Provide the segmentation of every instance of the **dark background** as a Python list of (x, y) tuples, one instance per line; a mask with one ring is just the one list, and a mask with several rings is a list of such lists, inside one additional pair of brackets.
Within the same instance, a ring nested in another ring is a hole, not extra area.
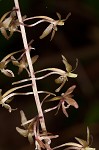
[[(38, 15), (45, 15), (57, 19), (56, 12), (60, 13), (63, 19), (64, 19), (69, 12), (72, 14), (63, 27), (58, 27), (58, 30), (55, 35), (53, 40), (50, 43), (50, 35), (40, 41), (39, 37), (44, 30), (48, 24), (44, 23), (40, 24), (35, 27), (26, 29), (27, 33), (28, 43), (31, 39), (35, 39), (32, 45), (37, 50), (32, 51), (32, 55), (38, 54), (39, 58), (34, 67), (35, 71), (41, 69), (48, 67), (57, 67), (63, 69), (65, 68), (61, 60), (61, 55), (64, 55), (74, 67), (76, 58), (78, 58), (79, 62), (77, 69), (75, 71), (78, 75), (78, 79), (71, 79), (66, 83), (61, 92), (65, 92), (67, 88), (74, 84), (78, 85), (74, 92), (74, 99), (79, 103), (79, 109), (75, 109), (71, 107), (68, 111), (69, 115), (69, 118), (67, 118), (62, 114), (61, 110), (57, 116), (54, 115), (55, 112), (50, 113), (45, 116), (48, 131), (60, 135), (60, 138), (54, 141), (53, 140), (53, 145), (58, 145), (66, 142), (73, 141), (75, 136), (80, 137), (86, 139), (86, 127), (89, 126), (93, 139), (92, 147), (98, 149), (99, 133), (99, 83), (99, 1), (97, 0), (91, 1), (93, 0), (20, 0), (20, 7), (23, 15), (27, 15), (27, 17)], [(23, 109), (28, 119), (30, 119), (37, 114), (34, 101), (32, 97), (33, 96), (27, 97), (26, 96), (22, 97), (16, 96), (14, 100), (10, 103), (13, 108), (18, 108), (18, 110), (11, 113), (11, 114), (5, 109), (0, 106), (0, 150), (32, 150), (34, 147), (30, 146), (26, 138), (24, 138), (17, 133), (15, 129), (16, 126), (20, 126), (20, 117), (19, 110)], [(13, 51), (16, 51), (23, 48), (21, 36), (19, 33), (14, 33), (13, 37), (7, 41), (0, 33), (0, 60), (7, 54)], [(15, 69), (11, 64), (10, 68), (15, 72), (16, 76), (14, 79), (6, 77), (0, 72), (0, 88), (3, 89), (3, 92), (11, 88), (11, 83), (20, 79), (27, 77), (25, 70), (21, 75), (17, 75), (17, 66)], [(47, 90), (53, 92), (58, 85), (54, 84), (54, 76), (45, 79), (41, 81), (37, 82), (38, 86), (38, 90)], [(11, 10), (14, 5), (13, 0), (0, 0), (0, 17), (7, 11)], [(53, 104), (46, 104), (45, 103), (46, 107), (51, 107)], [(40, 97), (41, 99), (44, 97)]]

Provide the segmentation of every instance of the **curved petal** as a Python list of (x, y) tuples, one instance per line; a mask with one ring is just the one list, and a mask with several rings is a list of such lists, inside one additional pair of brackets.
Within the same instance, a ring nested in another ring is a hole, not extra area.
[(68, 62), (66, 58), (62, 55), (62, 59), (64, 60), (62, 60), (65, 66), (67, 72), (71, 72), (72, 68), (72, 67)]
[(10, 11), (6, 13), (1, 17), (0, 22), (2, 22), (7, 16), (8, 15), (12, 12)]
[[(24, 112), (23, 111), (23, 110), (20, 111), (21, 119), (21, 124), (25, 124), (23, 123), (27, 122), (27, 119)], [(27, 125), (23, 125), (25, 127), (29, 127)]]
[(17, 132), (21, 135), (25, 137), (29, 136), (28, 135), (28, 130), (25, 130), (18, 127), (16, 127)]
[(56, 31), (54, 30), (53, 29), (50, 41), (52, 40), (54, 36)]
[(53, 27), (53, 24), (50, 24), (44, 31), (40, 37), (40, 39), (42, 39), (48, 35), (48, 33), (49, 35)]
[(4, 103), (3, 102), (2, 107), (6, 107), (4, 108), (8, 109), (9, 112), (13, 111), (12, 110), (10, 105)]
[(2, 69), (1, 72), (7, 76), (10, 77), (14, 77), (14, 73), (10, 70), (8, 69)]
[(57, 17), (58, 15), (59, 20), (61, 20), (61, 16), (60, 13), (56, 12)]
[(65, 93), (64, 92), (64, 97), (71, 94), (74, 90), (76, 87), (76, 85), (72, 85), (74, 86), (69, 87)]
[(33, 138), (31, 133), (29, 133), (28, 136), (28, 140), (30, 144), (33, 144)]
[(5, 28), (1, 28), (0, 30), (3, 36), (8, 40), (9, 38), (9, 36), (8, 36)]
[(84, 140), (76, 137), (74, 138), (84, 147), (88, 147), (88, 145), (87, 141)]
[(73, 98), (67, 97), (66, 97), (65, 101), (70, 105), (76, 108), (77, 109), (79, 107), (77, 103)]

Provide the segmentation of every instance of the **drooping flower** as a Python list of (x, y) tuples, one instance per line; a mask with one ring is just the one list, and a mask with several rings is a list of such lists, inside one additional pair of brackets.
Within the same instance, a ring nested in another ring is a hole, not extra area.
[(58, 13), (56, 13), (58, 17), (58, 20), (55, 20), (47, 16), (36, 16), (24, 19), (24, 22), (29, 20), (36, 19), (41, 19), (35, 23), (30, 25), (26, 25), (26, 26), (31, 27), (35, 26), (40, 23), (45, 22), (46, 22), (50, 23), (46, 29), (45, 29), (40, 37), (40, 39), (42, 39), (52, 32), (51, 39), (52, 40), (54, 36), (56, 31), (58, 30), (57, 26), (63, 26), (65, 21), (68, 19), (71, 14), (70, 12), (65, 19), (61, 19), (61, 15)]
[(0, 62), (0, 71), (5, 75), (9, 77), (14, 77), (14, 74), (11, 70), (7, 69), (6, 68), (9, 62), (11, 62), (11, 57), (16, 54), (20, 52), (22, 52), (22, 50), (20, 50), (16, 52), (13, 52), (5, 56)]
[[(2, 34), (7, 40), (12, 36), (15, 31), (20, 32), (20, 30), (18, 28), (20, 24), (23, 24), (18, 21), (16, 13), (18, 9), (14, 8), (12, 10), (7, 12), (1, 17), (0, 22), (0, 30)], [(24, 20), (26, 17), (27, 16), (23, 16), (22, 19)], [(9, 35), (8, 33), (9, 31)]]
[[(42, 117), (38, 117), (38, 116), (35, 117), (30, 120), (27, 120), (27, 119), (23, 111), (21, 109), (20, 113), (21, 117), (21, 125), (24, 129), (17, 127), (16, 128), (16, 129), (19, 133), (21, 135), (28, 138), (28, 139), (31, 145), (32, 144), (33, 144), (34, 141), (35, 145), (35, 149), (38, 149), (39, 148), (52, 150), (50, 147), (51, 139), (56, 138), (59, 136), (57, 135), (53, 135), (49, 133), (48, 134), (45, 130), (45, 132), (41, 132), (39, 128), (40, 126), (39, 127), (39, 122)], [(44, 140), (49, 141), (45, 143)]]
[[(16, 11), (18, 10), (14, 9), (11, 11), (9, 11), (2, 16), (0, 20), (0, 30), (3, 36), (7, 39), (9, 39), (12, 35), (15, 30), (16, 30), (17, 26), (18, 25), (14, 26), (16, 25), (13, 25), (13, 23), (16, 19)], [(8, 29), (10, 33), (8, 36), (7, 31)]]
[[(18, 75), (19, 74), (25, 69), (30, 77), (30, 73), (28, 69), (28, 63), (25, 55), (23, 55), (20, 60), (18, 60), (14, 57), (13, 56), (11, 57), (13, 65), (18, 66), (19, 67), (18, 71)], [(36, 55), (32, 57), (31, 60), (32, 60), (32, 64), (34, 64), (38, 58), (38, 55)]]
[(68, 117), (68, 114), (66, 110), (71, 106), (75, 107), (77, 109), (78, 108), (78, 104), (77, 103), (72, 97), (72, 93), (76, 87), (74, 84), (73, 86), (72, 86), (69, 88), (68, 89), (66, 92), (61, 94), (61, 96), (56, 96), (51, 99), (47, 100), (50, 101), (59, 101), (58, 105), (55, 106), (44, 111), (44, 112), (48, 112), (53, 110), (56, 109), (57, 109), (57, 114), (60, 108), (61, 106), (62, 108), (63, 113), (67, 116), (65, 117)]
[(23, 111), (21, 109), (20, 113), (21, 117), (21, 127), (22, 125), (24, 129), (22, 129), (18, 127), (16, 127), (16, 129), (18, 132), (19, 133), (23, 136), (26, 137), (28, 137), (29, 142), (32, 144), (33, 142), (33, 138), (34, 134), (33, 129), (33, 124), (35, 123), (36, 119), (37, 118), (33, 118), (31, 122), (26, 124), (25, 124), (27, 121), (27, 119)]
[(76, 66), (73, 70), (72, 67), (68, 62), (66, 58), (62, 55), (62, 60), (65, 66), (66, 72), (62, 77), (62, 75), (55, 80), (56, 83), (58, 84), (62, 83), (60, 87), (57, 89), (56, 88), (56, 92), (59, 92), (61, 88), (62, 88), (66, 81), (68, 81), (68, 77), (72, 78), (76, 78), (77, 76), (77, 74), (73, 73), (72, 73), (76, 68), (78, 64), (78, 60), (76, 60)]
[[(38, 80), (42, 79), (48, 76), (53, 74), (57, 74), (60, 75), (56, 80), (55, 78), (55, 82), (58, 84), (61, 84), (60, 87), (55, 90), (57, 92), (59, 92), (64, 85), (67, 80), (68, 82), (68, 77), (72, 78), (76, 78), (77, 76), (77, 74), (73, 73), (72, 72), (76, 69), (73, 69), (72, 71), (72, 66), (68, 63), (67, 59), (62, 55), (62, 60), (65, 66), (66, 70), (67, 71), (61, 70), (63, 69), (53, 68), (49, 68), (40, 70), (35, 72), (35, 74), (42, 72), (50, 71), (50, 73), (48, 73), (45, 75), (41, 77), (35, 78)], [(76, 63), (76, 67), (75, 68), (77, 67), (78, 61)]]

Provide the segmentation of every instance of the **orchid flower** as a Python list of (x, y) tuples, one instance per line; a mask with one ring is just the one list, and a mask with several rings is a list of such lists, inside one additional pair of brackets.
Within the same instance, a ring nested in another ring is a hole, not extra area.
[(51, 39), (52, 40), (54, 36), (56, 31), (58, 30), (57, 26), (63, 26), (65, 21), (68, 19), (71, 14), (70, 12), (65, 19), (61, 19), (61, 15), (58, 13), (56, 13), (58, 17), (58, 20), (55, 20), (49, 17), (45, 16), (36, 16), (24, 19), (24, 22), (29, 20), (36, 19), (41, 19), (35, 23), (30, 25), (25, 25), (28, 27), (32, 27), (38, 24), (43, 22), (47, 22), (50, 23), (46, 29), (45, 29), (40, 37), (40, 39), (42, 39), (52, 32)]
[[(59, 101), (58, 105), (55, 106), (51, 108), (44, 110), (45, 113), (53, 110), (57, 109), (57, 113), (55, 114), (57, 114), (61, 106), (62, 108), (63, 113), (67, 116), (65, 117), (68, 117), (68, 114), (66, 110), (67, 109), (71, 106), (75, 107), (77, 110), (78, 106), (78, 105), (76, 101), (72, 98), (72, 94), (71, 94), (74, 90), (76, 87), (74, 84), (73, 86), (70, 86), (72, 87), (68, 88), (66, 92), (61, 94), (61, 96), (56, 96), (51, 99), (47, 100), (48, 102), (51, 101), (55, 101), (59, 100)], [(65, 102), (67, 104), (65, 107)]]
[[(30, 123), (27, 123), (27, 119), (23, 111), (21, 109), (20, 113), (21, 117), (21, 126), (25, 127), (23, 128), (25, 129), (22, 129), (18, 127), (16, 127), (16, 129), (22, 136), (27, 137), (28, 137), (29, 142), (32, 144), (33, 142), (33, 138), (34, 134), (33, 130), (33, 126), (37, 118), (35, 116)], [(25, 124), (26, 123), (28, 124)]]
[(82, 139), (75, 137), (75, 139), (76, 139), (78, 143), (72, 142), (66, 143), (59, 146), (54, 147), (53, 150), (57, 149), (62, 147), (69, 146), (69, 147), (65, 149), (70, 150), (68, 149), (72, 150), (76, 149), (74, 150), (97, 150), (95, 148), (91, 148), (89, 144), (90, 132), (89, 134), (89, 129), (87, 126), (87, 140), (86, 141)]
[(58, 84), (62, 83), (61, 84), (60, 87), (55, 90), (57, 92), (59, 92), (64, 85), (67, 80), (68, 82), (68, 77), (75, 78), (77, 77), (77, 74), (73, 73), (72, 72), (76, 69), (78, 62), (77, 60), (75, 69), (72, 70), (72, 66), (68, 63), (67, 59), (62, 55), (62, 60), (65, 66), (66, 70), (67, 71), (61, 70), (63, 69), (53, 68), (49, 68), (40, 70), (35, 72), (35, 74), (42, 72), (50, 71), (51, 72), (41, 77), (35, 78), (38, 80), (42, 79), (52, 74), (56, 74), (60, 75), (56, 80), (55, 78), (55, 82)]
[[(45, 149), (46, 147), (46, 149), (50, 147), (49, 144), (51, 143), (48, 143), (48, 145), (43, 142), (44, 140), (48, 140), (48, 142), (52, 142), (51, 141), (52, 138), (56, 138), (59, 136), (57, 135), (54, 136), (50, 134), (45, 132), (43, 133), (42, 134), (39, 130), (39, 124), (40, 118), (43, 118), (41, 117), (35, 116), (37, 117), (35, 117), (30, 120), (27, 121), (27, 119), (23, 111), (21, 109), (20, 113), (21, 117), (21, 126), (25, 129), (22, 129), (18, 127), (16, 127), (16, 129), (19, 133), (21, 135), (28, 138), (28, 139), (31, 145), (32, 143), (33, 145), (33, 138), (34, 140), (36, 149), (35, 147), (36, 150), (38, 147)], [(48, 150), (52, 150), (51, 148)]]
[[(19, 67), (18, 74), (19, 74), (25, 69), (30, 77), (30, 73), (28, 69), (28, 64), (26, 58), (26, 57), (27, 56), (23, 55), (20, 60), (14, 59), (16, 58), (12, 56), (11, 58), (12, 60), (13, 65), (18, 66)], [(32, 64), (34, 64), (38, 58), (38, 55), (36, 55), (31, 58), (32, 62)]]
[[(17, 30), (17, 26), (19, 25), (18, 20), (16, 20), (16, 13), (17, 9), (13, 9), (12, 11), (9, 11), (2, 16), (0, 20), (0, 30), (3, 36), (7, 39), (9, 39), (12, 35), (15, 30)], [(6, 30), (9, 30), (10, 32), (10, 34), (8, 35)]]
[[(8, 39), (12, 36), (15, 31), (20, 32), (20, 30), (18, 30), (19, 25), (23, 23), (21, 23), (19, 22), (16, 16), (16, 13), (17, 9), (13, 8), (12, 11), (9, 11), (2, 16), (0, 20), (0, 30), (3, 36), (7, 39)], [(25, 21), (23, 20), (27, 17), (25, 16), (22, 17), (23, 21)], [(10, 33), (8, 36), (7, 29)]]
[(0, 62), (0, 71), (4, 74), (9, 77), (14, 77), (14, 74), (11, 70), (7, 69), (6, 70), (7, 64), (11, 61), (11, 57), (16, 54), (20, 52), (22, 52), (22, 50), (20, 50), (16, 52), (13, 52), (5, 56)]

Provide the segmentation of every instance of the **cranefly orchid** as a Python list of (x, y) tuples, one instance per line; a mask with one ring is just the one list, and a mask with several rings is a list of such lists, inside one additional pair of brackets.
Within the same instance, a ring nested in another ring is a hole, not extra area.
[(24, 51), (22, 50), (18, 50), (20, 51), (13, 52), (5, 56), (0, 62), (0, 71), (4, 74), (9, 77), (14, 77), (14, 74), (11, 70), (7, 69), (6, 68), (9, 62), (11, 62), (11, 57), (16, 54)]
[(65, 66), (66, 71), (62, 70), (63, 69), (53, 68), (49, 68), (40, 70), (35, 72), (35, 74), (42, 72), (50, 71), (50, 73), (48, 73), (45, 75), (41, 77), (37, 78), (37, 80), (42, 79), (52, 74), (56, 74), (60, 75), (56, 80), (55, 78), (55, 82), (58, 84), (62, 84), (58, 87), (60, 88), (58, 88), (54, 91), (59, 92), (64, 85), (67, 80), (68, 82), (68, 77), (72, 78), (76, 78), (77, 76), (77, 74), (73, 73), (72, 72), (76, 69), (78, 62), (77, 60), (75, 69), (72, 70), (72, 66), (68, 63), (67, 59), (62, 55), (62, 60)]
[[(13, 8), (12, 11), (9, 11), (2, 16), (0, 20), (0, 30), (3, 36), (7, 39), (8, 39), (12, 36), (13, 32), (17, 30), (17, 28), (19, 25), (19, 23), (16, 17), (16, 13), (17, 9)], [(10, 33), (8, 36), (7, 31), (7, 29)]]
[[(12, 10), (7, 12), (1, 17), (0, 22), (0, 30), (2, 34), (7, 40), (12, 36), (15, 31), (20, 32), (20, 30), (18, 28), (20, 24), (23, 24), (19, 22), (17, 18), (16, 11), (17, 13), (18, 9), (14, 8)], [(26, 17), (27, 16), (23, 16), (22, 18), (23, 22), (24, 20)], [(7, 31), (9, 31), (9, 35), (8, 32)]]
[[(18, 73), (19, 74), (25, 69), (27, 72), (30, 77), (30, 73), (28, 69), (28, 65), (27, 60), (25, 55), (23, 55), (20, 60), (19, 58), (18, 60), (13, 56), (11, 57), (13, 65), (17, 66), (18, 68), (19, 66)], [(38, 58), (38, 55), (36, 55), (31, 58), (32, 62), (32, 64), (34, 64)]]
[[(54, 19), (47, 16), (36, 16), (28, 18), (25, 16), (22, 17), (18, 0), (14, 0), (15, 6), (15, 8), (11, 9), (13, 10), (6, 13), (1, 17), (0, 22), (0, 31), (3, 36), (7, 39), (8, 39), (12, 36), (15, 31), (21, 33), (22, 37), (23, 44), (24, 46), (22, 51), (14, 52), (10, 54), (9, 54), (1, 60), (0, 65), (0, 71), (4, 74), (9, 77), (14, 77), (14, 73), (10, 69), (9, 71), (8, 66), (11, 61), (13, 65), (18, 67), (18, 74), (19, 74), (24, 70), (26, 70), (28, 74), (27, 79), (22, 80), (12, 83), (12, 85), (16, 84), (20, 84), (20, 83), (29, 81), (30, 83), (31, 84), (25, 83), (24, 85), (12, 87), (7, 91), (4, 93), (1, 88), (0, 91), (0, 104), (1, 106), (6, 108), (10, 112), (17, 109), (12, 109), (10, 105), (9, 104), (13, 99), (14, 96), (19, 95), (33, 95), (33, 100), (35, 100), (36, 108), (37, 108), (37, 112), (36, 116), (32, 116), (32, 119), (28, 120), (27, 119), (24, 112), (22, 110), (20, 111), (21, 119), (21, 124), (22, 128), (18, 127), (16, 127), (17, 132), (23, 136), (23, 137), (27, 137), (29, 142), (35, 146), (35, 150), (43, 150), (41, 149), (49, 150), (53, 150), (58, 148), (67, 147), (67, 149), (84, 150), (95, 150), (95, 148), (91, 148), (89, 141), (89, 128), (87, 128), (87, 139), (86, 141), (76, 137), (75, 138), (77, 142), (71, 142), (52, 148), (51, 147), (51, 143), (53, 138), (57, 138), (59, 136), (50, 134), (47, 129), (44, 115), (49, 112), (53, 110), (56, 110), (56, 115), (60, 109), (61, 108), (66, 117), (68, 117), (68, 113), (67, 109), (71, 106), (72, 106), (77, 109), (79, 107), (78, 104), (73, 97), (72, 93), (76, 87), (76, 85), (74, 85), (68, 88), (65, 93), (60, 94), (60, 97), (55, 94), (47, 91), (38, 91), (39, 86), (38, 88), (36, 81), (36, 80), (40, 80), (45, 78), (51, 75), (56, 75), (55, 80), (56, 83), (61, 85), (55, 90), (55, 92), (59, 92), (68, 80), (70, 78), (76, 78), (77, 76), (78, 75), (72, 72), (76, 69), (78, 63), (78, 59), (76, 62), (76, 66), (73, 70), (72, 67), (68, 62), (66, 58), (62, 55), (62, 61), (65, 66), (64, 70), (57, 68), (48, 68), (40, 70), (35, 72), (33, 63), (34, 64), (38, 57), (38, 55), (31, 57), (30, 50), (33, 49), (28, 43), (25, 27), (32, 27), (37, 25), (43, 22), (48, 24), (47, 28), (45, 29), (44, 30), (39, 39), (43, 39), (51, 33), (51, 40), (52, 40), (59, 26), (63, 26), (71, 14), (71, 13), (68, 14), (65, 19), (62, 19), (60, 14), (56, 12), (58, 19)], [(48, 109), (43, 107), (42, 106), (45, 101), (47, 102), (54, 101), (59, 102), (55, 106), (50, 108), (50, 106)], [(22, 89), (28, 87), (32, 89), (29, 92), (27, 88), (25, 92), (16, 91)], [(40, 93), (47, 94), (42, 100), (39, 96)], [(23, 52), (20, 56), (16, 57), (15, 54), (19, 52)], [(24, 24), (31, 20), (31, 21), (36, 21), (32, 24)], [(49, 96), (54, 96), (50, 98), (49, 97)]]
[[(44, 132), (40, 131), (39, 127), (40, 128), (39, 122), (42, 117), (36, 116), (30, 120), (27, 120), (27, 119), (23, 111), (21, 109), (20, 113), (21, 117), (21, 125), (23, 128), (16, 127), (16, 129), (19, 133), (21, 135), (24, 137), (27, 137), (29, 142), (31, 143), (29, 144), (33, 144), (34, 141), (35, 145), (35, 149), (47, 149), (52, 150), (49, 145), (50, 142), (51, 144), (51, 139), (56, 138), (59, 136), (57, 135), (53, 135), (47, 132)], [(48, 144), (43, 142), (45, 141), (43, 140), (47, 140), (48, 142)]]
[(61, 19), (61, 15), (58, 13), (56, 13), (58, 17), (58, 20), (55, 20), (47, 16), (36, 16), (24, 19), (24, 22), (30, 20), (37, 19), (41, 19), (35, 23), (34, 23), (30, 25), (26, 25), (27, 27), (31, 27), (35, 26), (40, 23), (45, 22), (51, 23), (47, 26), (47, 27), (43, 32), (41, 36), (40, 35), (40, 39), (42, 39), (52, 32), (51, 39), (52, 40), (54, 36), (56, 31), (58, 30), (57, 26), (63, 26), (65, 21), (68, 19), (71, 14), (71, 13), (68, 14), (65, 19)]
[(77, 103), (72, 97), (72, 93), (76, 87), (75, 85), (71, 86), (72, 87), (68, 88), (66, 92), (61, 94), (61, 96), (56, 96), (51, 99), (45, 101), (49, 101), (47, 102), (52, 101), (59, 101), (58, 105), (55, 106), (51, 108), (45, 110), (44, 112), (46, 113), (53, 110), (57, 109), (57, 113), (55, 114), (57, 114), (61, 106), (62, 108), (62, 110), (66, 117), (68, 117), (68, 114), (66, 110), (71, 106), (72, 106), (77, 109), (78, 108), (78, 104)]

